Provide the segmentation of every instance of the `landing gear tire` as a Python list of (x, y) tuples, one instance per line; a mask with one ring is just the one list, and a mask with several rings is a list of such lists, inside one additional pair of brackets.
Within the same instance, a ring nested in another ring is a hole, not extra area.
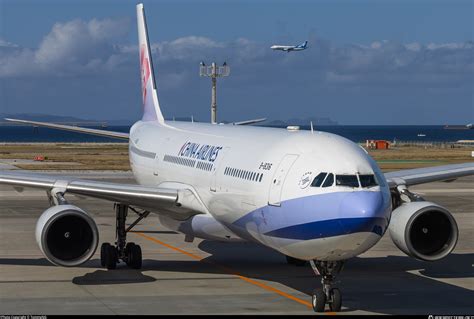
[(115, 269), (118, 261), (118, 256), (117, 249), (109, 244), (106, 246), (104, 255), (105, 263), (105, 267), (110, 270), (113, 269)]
[[(125, 262), (130, 268), (139, 269), (142, 267), (142, 251), (139, 245), (132, 242), (127, 243), (127, 233), (143, 219), (151, 213), (148, 211), (139, 212), (133, 208), (121, 203), (116, 203), (114, 207), (116, 215), (116, 241), (114, 246), (109, 243), (103, 243), (101, 246), (101, 263), (102, 267), (106, 267), (108, 269), (115, 269), (118, 263), (121, 261)], [(127, 227), (126, 220), (129, 208), (130, 209), (135, 212), (139, 217)]]
[(140, 246), (133, 243), (128, 243), (125, 249), (126, 255), (127, 265), (132, 268), (135, 269), (140, 269), (142, 265), (142, 253), (141, 248)]
[(335, 312), (339, 312), (341, 310), (342, 302), (342, 296), (338, 288), (332, 288), (330, 292), (331, 300), (329, 303), (330, 310)]
[(106, 266), (106, 251), (108, 248), (106, 247), (112, 246), (108, 243), (103, 243), (101, 246), (100, 256), (101, 266), (104, 267)]
[(312, 300), (312, 306), (314, 311), (317, 312), (324, 312), (326, 301), (326, 296), (324, 292), (324, 291), (317, 289), (313, 291)]
[(328, 304), (331, 311), (338, 312), (341, 310), (342, 302), (342, 296), (340, 290), (333, 287), (335, 279), (342, 269), (344, 264), (344, 260), (336, 261), (324, 261), (312, 260), (310, 263), (316, 275), (321, 277), (322, 289), (315, 290), (312, 297), (312, 305), (315, 312), (323, 312), (326, 303)]
[(306, 265), (307, 261), (295, 258), (288, 256), (286, 256), (287, 263), (291, 265), (299, 266), (303, 266)]
[(130, 250), (132, 246), (137, 245), (133, 242), (128, 242), (125, 247), (124, 251), (126, 256), (128, 256), (129, 250)]

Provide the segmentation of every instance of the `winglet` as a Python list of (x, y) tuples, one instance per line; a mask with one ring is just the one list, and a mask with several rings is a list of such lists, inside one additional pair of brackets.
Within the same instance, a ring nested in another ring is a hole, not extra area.
[(159, 104), (156, 88), (151, 52), (149, 42), (144, 9), (143, 3), (136, 6), (137, 10), (138, 37), (139, 41), (139, 54), (140, 60), (141, 80), (143, 104), (143, 121), (157, 121), (164, 124), (164, 119)]

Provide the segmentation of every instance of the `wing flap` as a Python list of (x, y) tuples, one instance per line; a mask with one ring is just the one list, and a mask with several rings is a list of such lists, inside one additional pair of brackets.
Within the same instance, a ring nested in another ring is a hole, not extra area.
[(462, 164), (456, 164), (422, 168), (396, 171), (385, 173), (385, 177), (388, 183), (391, 188), (401, 185), (409, 186), (437, 181), (448, 181), (465, 176), (474, 175), (474, 163), (464, 163)]

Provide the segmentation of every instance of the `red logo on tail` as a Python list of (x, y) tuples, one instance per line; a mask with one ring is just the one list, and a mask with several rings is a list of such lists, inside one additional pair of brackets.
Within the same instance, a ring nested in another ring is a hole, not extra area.
[(145, 104), (147, 92), (147, 83), (150, 77), (151, 72), (150, 71), (149, 60), (147, 56), (148, 50), (146, 50), (146, 45), (142, 45), (140, 53), (141, 78), (142, 80), (142, 90), (143, 102), (145, 106)]

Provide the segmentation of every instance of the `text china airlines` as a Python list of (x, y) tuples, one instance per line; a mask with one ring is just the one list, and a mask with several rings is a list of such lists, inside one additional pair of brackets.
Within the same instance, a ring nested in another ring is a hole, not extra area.
[(219, 146), (215, 146), (206, 144), (201, 145), (200, 143), (186, 142), (181, 148), (177, 155), (204, 161), (214, 162), (217, 157), (219, 152), (223, 147)]

